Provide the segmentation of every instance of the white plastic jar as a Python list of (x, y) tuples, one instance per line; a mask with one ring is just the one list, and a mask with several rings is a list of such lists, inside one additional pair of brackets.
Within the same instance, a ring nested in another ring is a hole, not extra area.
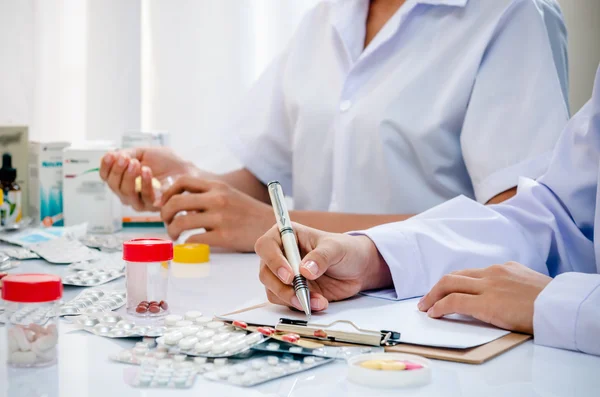
[(123, 243), (123, 258), (126, 262), (126, 270), (127, 312), (140, 317), (155, 316), (161, 316), (167, 314), (169, 310), (167, 295), (170, 262), (173, 258), (173, 245), (171, 241), (160, 239), (135, 239)]
[(57, 361), (59, 301), (62, 297), (63, 287), (60, 277), (46, 274), (17, 274), (5, 276), (2, 280), (2, 298), (5, 302), (5, 309), (7, 321), (6, 328), (8, 353), (7, 358), (7, 365), (14, 367), (37, 367), (53, 365)]

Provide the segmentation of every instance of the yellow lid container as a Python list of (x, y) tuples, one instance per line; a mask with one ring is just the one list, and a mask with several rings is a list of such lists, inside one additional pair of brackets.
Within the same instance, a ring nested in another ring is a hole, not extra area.
[(179, 263), (185, 264), (189, 264), (202, 263), (209, 262), (210, 256), (210, 248), (208, 245), (204, 244), (187, 243), (174, 246), (174, 256), (173, 261)]

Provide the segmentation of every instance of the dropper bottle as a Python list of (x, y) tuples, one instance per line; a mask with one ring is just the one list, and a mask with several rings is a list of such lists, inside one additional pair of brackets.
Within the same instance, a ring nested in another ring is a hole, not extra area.
[(10, 153), (4, 153), (2, 157), (2, 166), (0, 169), (0, 187), (2, 191), (4, 204), (0, 208), (0, 223), (4, 226), (9, 226), (21, 221), (22, 215), (22, 192), (20, 187), (16, 182), (17, 174), (17, 170), (12, 167), (12, 157)]

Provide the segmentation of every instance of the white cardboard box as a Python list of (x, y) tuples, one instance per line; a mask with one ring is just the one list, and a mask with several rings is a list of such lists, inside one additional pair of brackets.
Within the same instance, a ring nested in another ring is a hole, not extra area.
[(29, 215), (35, 223), (41, 222), (46, 226), (63, 226), (63, 150), (70, 145), (68, 142), (35, 142), (33, 141), (29, 143)]
[(65, 226), (71, 226), (83, 223), (88, 223), (88, 232), (93, 233), (114, 233), (122, 228), (122, 204), (116, 195), (111, 191), (106, 183), (100, 178), (99, 169), (101, 159), (105, 153), (115, 150), (115, 146), (105, 142), (89, 142), (81, 146), (66, 148), (63, 152), (63, 186), (64, 214)]

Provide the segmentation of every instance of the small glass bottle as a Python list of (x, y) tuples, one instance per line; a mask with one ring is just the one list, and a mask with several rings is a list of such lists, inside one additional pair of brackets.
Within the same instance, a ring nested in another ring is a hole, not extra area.
[(0, 223), (4, 226), (9, 226), (21, 221), (22, 215), (22, 194), (20, 186), (16, 182), (17, 174), (17, 170), (12, 167), (12, 156), (8, 153), (4, 153), (2, 159), (2, 166), (0, 169), (0, 187), (2, 191), (4, 202), (0, 210)]
[(40, 274), (17, 274), (5, 276), (2, 280), (2, 298), (6, 303), (5, 309), (7, 321), (6, 329), (8, 351), (7, 358), (7, 365), (14, 367), (38, 367), (52, 365), (57, 361), (59, 301), (62, 297), (63, 287), (60, 277), (54, 275)]
[(135, 239), (123, 243), (123, 258), (126, 262), (126, 268), (127, 312), (133, 315), (144, 317), (149, 316), (161, 316), (168, 313), (169, 307), (167, 296), (170, 261), (173, 259), (173, 245), (171, 241), (159, 239)]

